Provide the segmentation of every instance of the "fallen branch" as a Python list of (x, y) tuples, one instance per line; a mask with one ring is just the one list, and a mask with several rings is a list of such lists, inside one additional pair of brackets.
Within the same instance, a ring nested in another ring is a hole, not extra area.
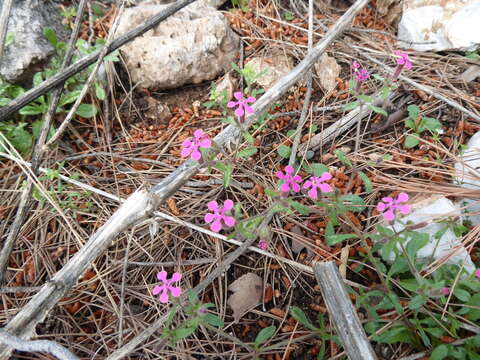
[(325, 302), (331, 318), (344, 347), (349, 359), (354, 360), (371, 360), (378, 359), (370, 344), (363, 328), (359, 320), (355, 309), (352, 304), (344, 285), (344, 282), (334, 262), (315, 263), (314, 272), (321, 290), (322, 295)]
[[(42, 288), (20, 311), (6, 326), (6, 330), (23, 338), (32, 336), (35, 326), (45, 318), (48, 312), (75, 283), (94, 259), (104, 252), (114, 239), (124, 230), (149, 218), (155, 207), (161, 204), (184, 184), (191, 177), (200, 170), (200, 164), (191, 160), (184, 163), (148, 192), (144, 191), (138, 191), (131, 195), (112, 216), (87, 242), (50, 281), (45, 284)], [(325, 36), (299, 64), (288, 74), (281, 79), (258, 100), (254, 107), (255, 113), (259, 114), (267, 110), (270, 104), (279, 98), (302, 76), (314, 65), (318, 58), (334, 40), (348, 25), (355, 15), (367, 4), (368, 0), (357, 0), (355, 4), (345, 13)], [(239, 129), (234, 126), (229, 126), (214, 138), (218, 146), (225, 147), (241, 135)], [(227, 257), (233, 261), (251, 244), (247, 241)], [(206, 281), (212, 281), (224, 271), (214, 271), (215, 277), (209, 276), (196, 287), (201, 290), (208, 285)], [(7, 359), (10, 353), (10, 348), (3, 346), (0, 349), (0, 359)], [(127, 353), (136, 347), (128, 343), (117, 351)], [(245, 125), (248, 129), (255, 120), (255, 114), (246, 117)], [(147, 329), (142, 334), (147, 337), (154, 333)], [(180, 3), (186, 5), (191, 0)]]
[[(96, 61), (104, 50), (102, 48), (81, 59), (75, 63), (69, 66), (63, 71), (56, 74), (36, 87), (26, 92), (21, 96), (13, 100), (7, 105), (0, 108), (0, 121), (4, 121), (10, 116), (35, 99), (53, 89), (67, 79), (83, 70)], [(186, 6), (197, 0), (184, 0), (175, 2), (148, 20), (143, 24), (112, 41), (107, 47), (106, 55), (116, 50), (127, 43), (151, 29), (167, 18)]]
[(59, 344), (53, 341), (45, 340), (24, 340), (9, 334), (3, 331), (0, 331), (0, 342), (7, 344), (12, 347), (19, 351), (34, 352), (39, 352), (48, 353), (53, 355), (59, 359), (64, 360), (79, 360), (79, 358), (72, 353), (70, 351)]

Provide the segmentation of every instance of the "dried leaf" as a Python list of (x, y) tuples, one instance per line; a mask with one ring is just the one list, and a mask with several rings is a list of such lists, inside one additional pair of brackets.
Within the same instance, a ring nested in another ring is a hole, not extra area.
[(462, 73), (460, 77), (461, 79), (462, 80), (468, 83), (473, 81), (474, 80), (479, 76), (480, 76), (480, 66), (475, 65), (471, 65), (466, 71)]
[(296, 225), (291, 228), (291, 232), (297, 235), (299, 235), (298, 237), (294, 236), (292, 238), (292, 251), (296, 254), (300, 253), (305, 247), (307, 250), (307, 259), (311, 259), (315, 254), (311, 249), (311, 248), (304, 243), (306, 242), (301, 240), (302, 237), (303, 239), (303, 232), (299, 226), (297, 225)]
[(336, 80), (339, 76), (341, 68), (333, 57), (329, 57), (326, 53), (321, 56), (319, 61), (314, 65), (316, 73), (319, 77), (320, 83), (323, 88), (327, 92), (334, 90), (337, 85), (337, 80)]
[(237, 322), (244, 314), (258, 305), (262, 297), (263, 281), (259, 276), (253, 273), (247, 273), (236, 280), (227, 288), (234, 293), (229, 298), (227, 302), (233, 311), (234, 321)]
[(176, 216), (180, 216), (180, 212), (176, 204), (176, 201), (172, 198), (168, 198), (166, 202), (168, 206), (172, 213)]

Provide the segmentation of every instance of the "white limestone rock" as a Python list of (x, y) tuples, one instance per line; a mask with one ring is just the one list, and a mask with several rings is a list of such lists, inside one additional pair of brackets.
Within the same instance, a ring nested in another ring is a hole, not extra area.
[(325, 52), (320, 58), (318, 62), (314, 64), (315, 72), (319, 78), (320, 84), (325, 91), (328, 92), (334, 90), (337, 85), (337, 80), (336, 80), (339, 76), (341, 68), (339, 64), (336, 61), (334, 57), (330, 57)]
[[(479, 29), (480, 17), (480, 0), (451, 0), (447, 1), (443, 0), (404, 0), (403, 14), (398, 27), (399, 46), (419, 51), (435, 51), (454, 50), (471, 51), (476, 49), (480, 44), (480, 33)], [(421, 42), (434, 42), (430, 43), (421, 44)]]
[[(461, 213), (458, 207), (451, 201), (445, 197), (440, 195), (434, 195), (427, 198), (420, 199), (410, 204), (413, 210), (407, 215), (400, 218), (400, 221), (396, 220), (392, 226), (397, 232), (402, 231), (407, 223), (418, 224), (424, 222), (429, 222), (429, 224), (415, 231), (426, 233), (430, 234), (430, 239), (428, 243), (416, 253), (418, 261), (430, 262), (433, 260), (438, 260), (445, 261), (447, 264), (464, 265), (464, 269), (469, 273), (475, 272), (475, 266), (471, 259), (469, 254), (452, 230), (448, 228), (439, 239), (435, 239), (435, 235), (445, 228), (445, 224), (438, 221), (450, 217), (460, 217)], [(395, 260), (395, 253), (388, 254), (388, 260), (392, 262)], [(402, 251), (399, 245), (398, 250)]]
[[(198, 84), (215, 78), (231, 68), (230, 62), (235, 61), (240, 38), (232, 31), (223, 15), (213, 7), (194, 4), (190, 5), (171, 16), (154, 28), (124, 46), (120, 50), (126, 61), (126, 67), (134, 83), (144, 88), (155, 89), (170, 89), (179, 87), (185, 84)], [(145, 20), (156, 14), (169, 5), (152, 5), (147, 3), (142, 5), (126, 9), (120, 20), (116, 35), (117, 37), (145, 22)]]
[(271, 88), (278, 80), (290, 72), (294, 66), (292, 56), (281, 53), (265, 56), (253, 57), (245, 66), (249, 67), (257, 74), (264, 74), (256, 79), (257, 84), (267, 90)]

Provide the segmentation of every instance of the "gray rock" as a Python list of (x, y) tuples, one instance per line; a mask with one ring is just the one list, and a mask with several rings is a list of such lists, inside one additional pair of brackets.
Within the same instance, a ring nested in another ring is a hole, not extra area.
[(14, 42), (5, 49), (3, 57), (0, 60), (0, 75), (9, 82), (15, 83), (29, 81), (34, 72), (39, 70), (37, 65), (44, 64), (54, 52), (54, 48), (45, 37), (43, 32), (46, 27), (53, 29), (57, 34), (58, 39), (62, 39), (66, 38), (66, 30), (62, 24), (62, 18), (59, 13), (58, 8), (48, 1), (42, 0), (17, 0), (13, 2), (10, 14), (7, 31), (14, 34)]
[[(231, 67), (230, 63), (235, 60), (239, 42), (239, 37), (233, 32), (222, 14), (212, 7), (194, 3), (181, 10), (161, 23), (155, 28), (121, 48), (121, 52), (125, 60), (126, 66), (133, 82), (144, 88), (157, 89), (167, 89), (176, 88), (185, 84), (196, 84), (213, 79), (223, 73)], [(116, 36), (120, 36), (143, 22), (169, 5), (143, 5), (126, 9), (120, 20)]]
[(452, 0), (448, 1), (440, 0), (405, 0), (404, 5), (403, 14), (398, 27), (398, 37), (402, 40), (398, 44), (404, 48), (408, 48), (419, 51), (439, 51), (455, 49), (455, 50), (470, 51), (476, 49), (480, 44), (480, 31), (478, 31), (478, 25), (480, 21), (480, 1), (476, 0)]

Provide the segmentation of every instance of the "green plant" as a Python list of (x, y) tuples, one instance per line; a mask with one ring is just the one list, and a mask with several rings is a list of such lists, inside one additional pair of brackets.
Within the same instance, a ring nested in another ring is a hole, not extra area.
[(425, 131), (429, 131), (433, 135), (438, 135), (442, 128), (441, 123), (436, 119), (428, 117), (424, 117), (420, 116), (420, 108), (416, 105), (409, 105), (407, 109), (409, 114), (407, 119), (405, 121), (405, 127), (411, 129), (414, 133), (407, 136), (404, 144), (406, 148), (412, 148), (418, 145), (419, 141), (418, 137)]
[(240, 7), (244, 13), (248, 12), (249, 10), (248, 4), (248, 0), (231, 0), (232, 6), (236, 7)]
[(254, 342), (254, 347), (256, 359), (259, 359), (258, 354), (262, 353), (262, 344), (266, 343), (275, 333), (277, 329), (276, 326), (272, 325), (262, 329), (257, 335)]
[(253, 87), (256, 80), (261, 77), (268, 73), (267, 68), (259, 73), (256, 72), (250, 64), (246, 64), (243, 69), (240, 69), (235, 63), (231, 63), (232, 68), (241, 76), (243, 77), (247, 86), (244, 88), (244, 93), (251, 96), (256, 97), (261, 94), (264, 93), (264, 89), (257, 89)]

